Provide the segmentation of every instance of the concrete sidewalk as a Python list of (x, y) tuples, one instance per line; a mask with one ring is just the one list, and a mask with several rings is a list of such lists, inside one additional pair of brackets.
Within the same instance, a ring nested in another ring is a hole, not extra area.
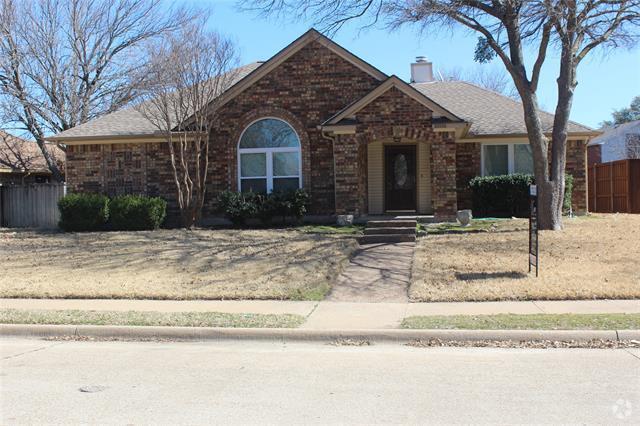
[(441, 303), (375, 303), (292, 301), (186, 301), (103, 299), (0, 299), (0, 308), (5, 309), (87, 310), (175, 312), (204, 311), (230, 313), (297, 314), (308, 318), (301, 328), (312, 330), (346, 329), (355, 330), (388, 329), (397, 328), (405, 317), (419, 315), (481, 315), (507, 313), (519, 314), (562, 313), (588, 314), (597, 313), (640, 313), (640, 300), (541, 301), (507, 302), (463, 302)]

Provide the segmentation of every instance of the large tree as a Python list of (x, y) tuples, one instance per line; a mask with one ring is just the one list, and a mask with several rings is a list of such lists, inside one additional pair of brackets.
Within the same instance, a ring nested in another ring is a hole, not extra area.
[(601, 127), (613, 127), (625, 123), (633, 121), (640, 120), (640, 96), (635, 96), (632, 100), (629, 107), (625, 107), (617, 110), (614, 110), (612, 114), (613, 120), (606, 120), (601, 123)]
[(149, 47), (153, 60), (149, 70), (150, 83), (142, 96), (143, 101), (135, 108), (154, 124), (159, 133), (163, 135), (168, 147), (177, 200), (184, 226), (190, 230), (200, 217), (205, 198), (210, 154), (210, 137), (217, 120), (217, 113), (220, 96), (237, 78), (237, 56), (232, 43), (216, 33), (205, 30), (204, 22), (197, 21), (175, 34), (165, 38)]
[[(533, 155), (535, 180), (538, 186), (540, 223), (541, 229), (560, 229), (562, 225), (562, 211), (566, 158), (567, 130), (574, 92), (578, 83), (576, 74), (579, 64), (597, 48), (607, 48), (637, 43), (640, 18), (640, 0), (364, 0), (251, 0), (244, 3), (265, 13), (309, 18), (322, 26), (323, 30), (333, 33), (352, 19), (362, 19), (364, 27), (382, 21), (391, 27), (414, 24), (433, 30), (437, 28), (461, 26), (478, 34), (475, 59), (480, 62), (486, 62), (497, 56), (511, 77), (523, 104), (524, 118)], [(537, 94), (541, 71), (550, 48), (559, 51), (559, 66), (557, 72), (557, 101), (550, 139), (546, 135), (540, 119)], [(529, 62), (524, 49), (535, 52)]]
[(146, 81), (146, 69), (150, 59), (142, 48), (144, 44), (177, 30), (193, 20), (197, 13), (182, 7), (173, 7), (160, 0), (0, 0), (0, 122), (4, 128), (11, 128), (29, 133), (39, 146), (48, 166), (57, 180), (62, 180), (62, 172), (45, 147), (45, 137), (71, 128), (118, 109), (135, 99)]

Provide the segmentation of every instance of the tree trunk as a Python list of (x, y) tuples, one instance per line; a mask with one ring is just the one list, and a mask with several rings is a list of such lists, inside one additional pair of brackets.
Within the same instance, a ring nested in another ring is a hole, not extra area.
[(527, 129), (534, 162), (534, 175), (537, 187), (538, 201), (538, 212), (539, 228), (545, 230), (554, 230), (561, 229), (562, 211), (562, 205), (564, 190), (564, 165), (562, 169), (562, 179), (560, 188), (557, 180), (550, 179), (549, 166), (549, 144), (539, 119), (537, 96), (525, 82), (517, 85), (523, 104), (525, 125)]
[(46, 162), (47, 166), (51, 172), (53, 177), (56, 181), (61, 183), (65, 181), (65, 179), (60, 169), (53, 159), (48, 151), (47, 151), (45, 143), (43, 139), (37, 137), (36, 142), (38, 145)]

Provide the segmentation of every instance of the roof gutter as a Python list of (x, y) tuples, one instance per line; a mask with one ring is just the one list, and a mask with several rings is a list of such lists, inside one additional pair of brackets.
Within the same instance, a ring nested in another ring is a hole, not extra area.
[[(154, 133), (131, 135), (107, 135), (85, 136), (73, 136), (69, 137), (61, 136), (52, 136), (44, 139), (47, 141), (69, 145), (80, 145), (103, 144), (130, 143), (144, 143), (165, 142), (167, 139), (166, 134), (161, 132), (154, 132)], [(186, 133), (187, 141), (193, 140), (197, 132)], [(186, 134), (181, 132), (173, 132), (173, 134), (182, 136)]]

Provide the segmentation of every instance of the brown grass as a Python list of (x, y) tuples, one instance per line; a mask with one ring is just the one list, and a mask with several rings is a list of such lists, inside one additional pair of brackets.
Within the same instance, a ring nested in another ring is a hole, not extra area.
[(259, 230), (167, 230), (136, 232), (83, 233), (73, 234), (55, 233), (51, 234), (28, 231), (13, 232), (5, 229), (0, 231), (0, 297), (71, 298), (227, 299), (320, 299), (329, 290), (330, 284), (343, 267), (356, 246), (354, 238), (334, 235), (306, 234), (293, 229)]
[(640, 298), (640, 215), (615, 214), (611, 215), (596, 215), (564, 220), (565, 227), (563, 231), (540, 231), (540, 277), (528, 273), (528, 222), (524, 220), (501, 221), (488, 232), (457, 234), (429, 235), (419, 241), (416, 248), (410, 297), (412, 301), (469, 301), (545, 299), (549, 300), (566, 299)]

